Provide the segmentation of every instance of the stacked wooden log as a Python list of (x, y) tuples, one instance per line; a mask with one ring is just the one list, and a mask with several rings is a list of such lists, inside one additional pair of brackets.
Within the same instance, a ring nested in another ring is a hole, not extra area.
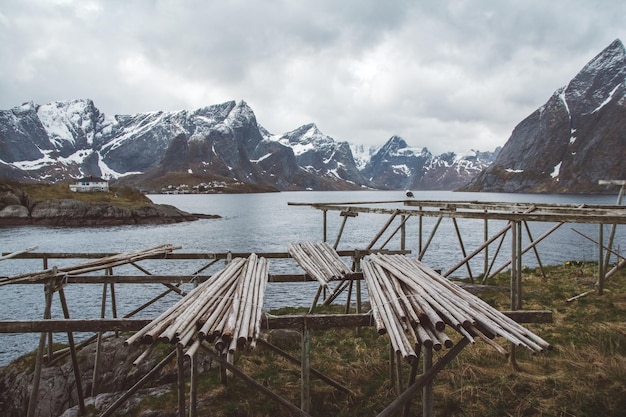
[(214, 274), (211, 278), (192, 290), (183, 298), (126, 341), (127, 344), (165, 342), (189, 348), (186, 354), (191, 355), (196, 351), (203, 340), (213, 342), (218, 351), (227, 350), (232, 353), (238, 348), (247, 346), (254, 347), (260, 333), (262, 310), (266, 285), (268, 278), (268, 263), (266, 259), (252, 254), (247, 258), (235, 258), (223, 269)]
[(334, 249), (327, 242), (300, 242), (298, 243), (291, 243), (288, 248), (290, 254), (304, 270), (307, 274), (316, 279), (323, 288), (329, 290), (328, 285), (329, 281), (340, 279), (353, 271), (345, 264)]
[(154, 247), (140, 250), (117, 254), (70, 266), (60, 267), (55, 267), (40, 271), (32, 272), (4, 278), (0, 278), (0, 285), (11, 284), (27, 281), (38, 281), (53, 278), (64, 277), (70, 275), (79, 275), (107, 269), (139, 261), (144, 259), (158, 257), (165, 257), (172, 252), (181, 248), (170, 244), (165, 244)]
[[(415, 343), (438, 350), (453, 347), (453, 342), (445, 332), (446, 328), (453, 329), (473, 343), (476, 337), (485, 341), (501, 353), (506, 355), (506, 350), (492, 340), (496, 336), (500, 336), (514, 344), (536, 352), (549, 348), (549, 344), (541, 338), (478, 298), (442, 276), (416, 259), (412, 259), (401, 255), (382, 255), (372, 254), (367, 257), (362, 265), (363, 271), (372, 305), (373, 314), (379, 334), (387, 333), (395, 350), (411, 363), (418, 358), (414, 349)], [(409, 335), (415, 342), (409, 342)]]

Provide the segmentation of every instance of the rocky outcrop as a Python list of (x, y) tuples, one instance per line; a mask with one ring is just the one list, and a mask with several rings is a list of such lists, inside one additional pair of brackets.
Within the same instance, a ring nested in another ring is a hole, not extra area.
[[(155, 349), (154, 353), (136, 365), (132, 364), (146, 347), (124, 346), (124, 338), (111, 338), (105, 340), (102, 346), (96, 396), (91, 397), (95, 359), (95, 343), (79, 351), (78, 359), (82, 384), (86, 399), (85, 403), (102, 412), (153, 368), (165, 355), (162, 349)], [(77, 416), (77, 400), (75, 379), (71, 361), (67, 357), (53, 366), (44, 366), (41, 374), (40, 387), (35, 416)], [(33, 376), (32, 355), (28, 355), (0, 370), (0, 407), (3, 417), (20, 417), (26, 415)], [(163, 395), (172, 389), (171, 384), (177, 380), (177, 370), (174, 362), (165, 367), (143, 386), (143, 390), (134, 395), (132, 399), (126, 402), (117, 415), (123, 415), (146, 398)], [(212, 365), (211, 361), (199, 355), (199, 372), (208, 371)], [(164, 416), (172, 414), (157, 414), (147, 412), (138, 415)]]
[(40, 225), (53, 226), (104, 226), (146, 224), (167, 224), (198, 220), (202, 218), (217, 218), (221, 216), (213, 215), (191, 214), (169, 205), (145, 203), (128, 207), (121, 205), (105, 202), (88, 202), (74, 199), (64, 198), (51, 199), (38, 202), (33, 202), (28, 194), (16, 187), (1, 183), (0, 190), (0, 226)]

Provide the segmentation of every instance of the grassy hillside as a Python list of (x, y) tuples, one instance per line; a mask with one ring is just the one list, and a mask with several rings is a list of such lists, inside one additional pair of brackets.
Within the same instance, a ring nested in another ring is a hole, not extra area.
[[(594, 288), (596, 267), (592, 264), (548, 267), (548, 277), (544, 280), (537, 270), (524, 275), (524, 309), (548, 309), (553, 311), (554, 323), (525, 325), (552, 344), (553, 350), (534, 356), (521, 349), (517, 349), (518, 370), (493, 349), (480, 341), (465, 348), (458, 357), (439, 374), (435, 381), (434, 398), (435, 416), (623, 416), (626, 408), (626, 274), (623, 270), (609, 282), (603, 295), (591, 294), (571, 302), (566, 299)], [(387, 337), (378, 335), (371, 327), (359, 330), (342, 329), (313, 332), (311, 365), (354, 391), (357, 396), (351, 397), (312, 377), (312, 416), (374, 416), (395, 398), (396, 394), (389, 378), (389, 347)], [(215, 370), (200, 376), (200, 415), (225, 416), (287, 416), (286, 411), (236, 378), (226, 386), (219, 384), (219, 372)], [(249, 375), (297, 405), (300, 395), (299, 368), (261, 346), (254, 351), (237, 356), (235, 363)], [(503, 274), (491, 283), (502, 288), (484, 293), (480, 296), (503, 311), (508, 309), (508, 274)], [(150, 408), (175, 409), (176, 399), (173, 393), (164, 397), (146, 399), (133, 415)], [(277, 344), (297, 358), (301, 353), (296, 335)], [(411, 415), (421, 415), (421, 394), (412, 402)], [(408, 366), (404, 366), (404, 384), (408, 377)], [(292, 309), (273, 313), (293, 313)], [(443, 354), (435, 352), (435, 361)]]
[(130, 208), (143, 206), (152, 204), (152, 201), (140, 192), (130, 187), (111, 187), (109, 192), (96, 192), (90, 193), (72, 192), (69, 188), (69, 184), (65, 183), (49, 184), (30, 184), (11, 182), (0, 179), (0, 192), (11, 192), (17, 195), (20, 194), (25, 195), (31, 203), (36, 203), (41, 201), (59, 199), (71, 199), (93, 203), (108, 203)]

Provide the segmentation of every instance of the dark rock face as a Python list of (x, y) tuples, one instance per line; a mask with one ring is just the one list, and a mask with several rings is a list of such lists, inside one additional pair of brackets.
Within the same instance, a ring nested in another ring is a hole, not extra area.
[(616, 40), (592, 60), (564, 87), (556, 91), (543, 107), (538, 109), (516, 126), (511, 136), (493, 164), (473, 180), (465, 189), (470, 191), (519, 192), (595, 193), (602, 189), (598, 184), (598, 180), (617, 179), (626, 179), (626, 77), (626, 52), (621, 41)]
[[(79, 352), (79, 364), (86, 404), (91, 404), (101, 413), (154, 367), (162, 359), (153, 354), (136, 366), (132, 364), (146, 348), (139, 346), (123, 346), (124, 338), (111, 338), (105, 340), (101, 352), (100, 375), (97, 381), (97, 396), (90, 397), (94, 380), (93, 372), (95, 361), (95, 343)], [(56, 366), (43, 366), (35, 416), (68, 416), (77, 415), (77, 399), (74, 375), (71, 362), (67, 357)], [(0, 370), (0, 401), (3, 417), (20, 417), (26, 415), (33, 375), (33, 368), (21, 366), (20, 360)], [(159, 396), (172, 390), (171, 384), (177, 380), (176, 366), (172, 365), (161, 370), (145, 385), (145, 389), (139, 392), (118, 411), (116, 415), (125, 415), (136, 403), (149, 396)], [(213, 362), (199, 354), (199, 372), (205, 372), (211, 368)], [(154, 415), (163, 416), (168, 414), (163, 413)]]

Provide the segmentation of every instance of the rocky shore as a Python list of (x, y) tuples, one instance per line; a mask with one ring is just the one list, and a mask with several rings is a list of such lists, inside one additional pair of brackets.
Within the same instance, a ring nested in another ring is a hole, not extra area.
[(0, 226), (40, 225), (69, 227), (82, 226), (109, 226), (143, 224), (166, 224), (193, 221), (203, 218), (220, 218), (220, 215), (209, 215), (188, 213), (170, 205), (154, 204), (146, 197), (131, 193), (133, 200), (129, 199), (127, 191), (122, 195), (100, 193), (104, 198), (99, 201), (82, 201), (80, 193), (59, 198), (38, 199), (33, 197), (26, 191), (18, 187), (0, 184)]
[[(107, 408), (154, 367), (165, 355), (166, 349), (158, 349), (137, 365), (132, 364), (143, 351), (142, 347), (124, 346), (124, 337), (104, 339), (99, 366), (100, 372), (97, 384), (97, 391), (93, 392), (93, 375), (96, 345), (92, 344), (81, 350), (78, 354), (80, 371), (86, 407), (99, 413)], [(42, 370), (40, 388), (36, 401), (35, 416), (53, 416), (74, 417), (79, 415), (78, 411), (75, 379), (71, 361), (67, 355), (51, 365), (44, 365)], [(34, 362), (34, 352), (21, 358), (4, 368), (0, 368), (0, 409), (4, 417), (18, 417), (26, 415), (32, 383)], [(164, 410), (148, 405), (138, 405), (147, 398), (157, 398), (172, 392), (172, 386), (178, 378), (175, 360), (155, 375), (131, 398), (126, 402), (116, 415), (125, 415), (133, 410), (142, 416), (159, 417), (168, 417), (177, 415), (174, 410)], [(212, 362), (202, 356), (199, 361), (199, 371), (204, 372), (212, 368)], [(190, 368), (186, 365), (186, 378)]]
[(0, 210), (0, 226), (33, 225), (60, 226), (107, 226), (141, 224), (167, 224), (198, 220), (200, 218), (217, 218), (221, 216), (194, 214), (188, 213), (169, 205), (149, 205), (136, 208), (128, 208), (107, 203), (88, 203), (71, 199), (61, 199), (59, 200), (49, 200), (38, 203), (29, 210), (26, 206), (14, 204), (5, 206)]

